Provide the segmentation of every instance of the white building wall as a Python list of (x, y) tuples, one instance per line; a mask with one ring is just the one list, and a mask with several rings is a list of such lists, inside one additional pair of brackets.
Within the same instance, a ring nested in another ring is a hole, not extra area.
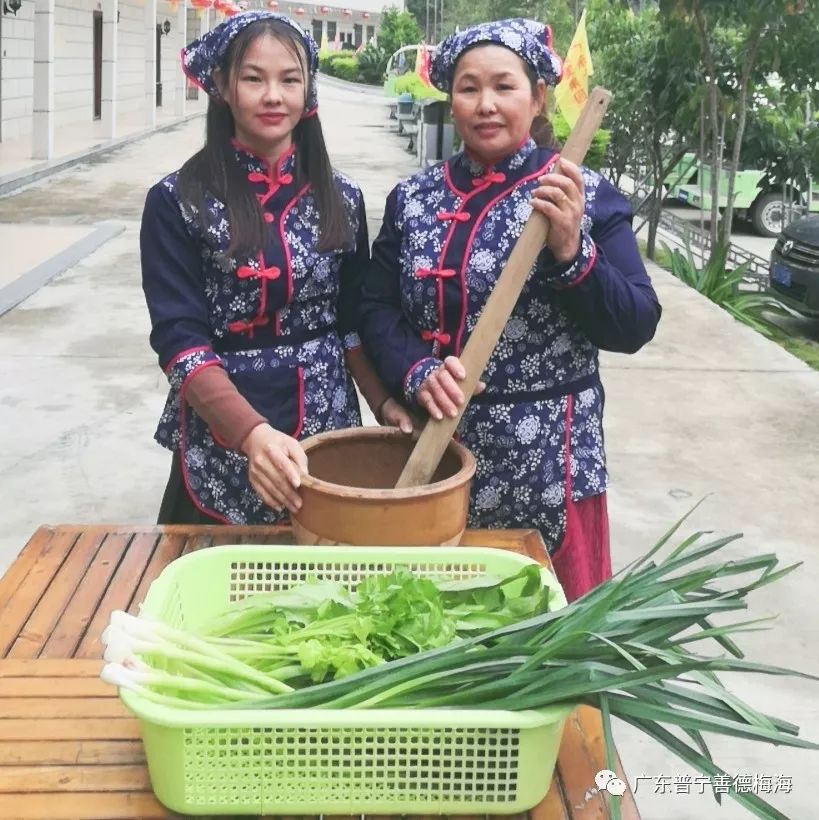
[(93, 118), (93, 43), (92, 6), (88, 0), (73, 3), (68, 0), (58, 0), (55, 9), (55, 128)]
[(127, 113), (140, 110), (143, 104), (144, 91), (144, 9), (142, 4), (125, 0), (119, 0), (120, 19), (118, 27), (117, 101), (120, 113)]
[(0, 67), (0, 91), (2, 123), (0, 123), (0, 139), (14, 139), (30, 133), (33, 107), (34, 6), (34, 2), (24, 2), (16, 16), (4, 14), (2, 22), (2, 40), (0, 40), (0, 59), (3, 63)]
[[(94, 114), (94, 57), (93, 12), (102, 10), (99, 0), (57, 0), (55, 18), (55, 124), (57, 129), (77, 123), (92, 122)], [(2, 65), (0, 88), (0, 139), (7, 140), (23, 137), (31, 133), (33, 102), (34, 2), (24, 2), (16, 16), (4, 14), (0, 31), (0, 58)], [(119, 114), (138, 112), (144, 104), (144, 6), (140, 0), (119, 0), (119, 19), (117, 34), (117, 107)], [(156, 23), (171, 22), (171, 33), (161, 36), (161, 79), (163, 86), (163, 109), (173, 108), (178, 87), (177, 78), (180, 69), (179, 53), (184, 44), (177, 22), (177, 12), (167, 0), (159, 0)], [(203, 12), (188, 8), (188, 41), (201, 33)]]

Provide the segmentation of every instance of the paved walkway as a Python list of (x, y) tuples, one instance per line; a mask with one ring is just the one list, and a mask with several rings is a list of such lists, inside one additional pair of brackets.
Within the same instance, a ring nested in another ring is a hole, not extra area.
[[(59, 127), (55, 132), (53, 157), (48, 160), (36, 160), (31, 157), (32, 141), (30, 135), (0, 142), (0, 193), (4, 193), (23, 184), (34, 176), (47, 175), (55, 169), (71, 165), (82, 156), (107, 151), (110, 147), (126, 144), (146, 134), (145, 112), (141, 109), (119, 113), (116, 126), (117, 136), (113, 139), (106, 138), (102, 120), (77, 123)], [(156, 108), (157, 128), (162, 129), (180, 121), (172, 105)], [(183, 119), (189, 119), (201, 115), (207, 107), (203, 94), (200, 99), (186, 101), (186, 112)]]
[[(775, 550), (785, 563), (805, 562), (797, 573), (756, 595), (749, 618), (780, 613), (773, 631), (744, 636), (750, 657), (819, 674), (819, 632), (816, 492), (819, 485), (819, 374), (741, 325), (657, 268), (651, 268), (665, 310), (656, 341), (635, 357), (603, 356), (607, 392), (606, 427), (612, 486), (610, 491), (614, 560), (618, 567), (642, 553), (702, 496), (714, 494), (692, 517), (690, 528), (747, 532), (733, 556)], [(114, 219), (125, 229), (0, 319), (0, 358), (4, 388), (0, 397), (0, 572), (39, 524), (47, 522), (153, 522), (167, 473), (169, 458), (150, 438), (165, 396), (165, 381), (147, 344), (148, 321), (140, 289), (137, 244), (138, 223), (147, 186), (180, 164), (201, 140), (202, 122), (196, 121), (122, 148), (102, 161), (85, 164), (0, 201), (0, 223), (86, 228)], [(334, 163), (363, 185), (372, 234), (376, 233), (386, 194), (398, 178), (416, 169), (400, 141), (386, 130), (383, 105), (379, 98), (325, 83), (321, 93), (322, 118)], [(730, 773), (792, 776), (793, 793), (772, 796), (783, 813), (800, 820), (816, 816), (816, 755), (747, 743), (714, 741), (713, 754)], [(797, 680), (736, 678), (730, 684), (758, 706), (801, 724), (805, 735), (819, 741), (818, 687)], [(646, 820), (748, 817), (730, 801), (718, 808), (709, 796), (654, 793), (650, 780), (640, 780), (637, 798)], [(631, 778), (684, 775), (686, 768), (626, 727), (618, 727), (618, 741)]]

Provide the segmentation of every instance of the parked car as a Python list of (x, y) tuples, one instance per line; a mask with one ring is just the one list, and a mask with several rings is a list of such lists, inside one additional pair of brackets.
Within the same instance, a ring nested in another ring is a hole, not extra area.
[[(793, 199), (793, 208), (784, 202), (782, 188), (772, 187), (766, 182), (764, 171), (741, 167), (735, 178), (734, 205), (736, 215), (748, 219), (757, 234), (768, 237), (776, 237), (791, 218), (795, 218), (806, 212), (819, 212), (819, 181), (813, 181), (810, 203), (806, 192), (799, 193), (792, 185), (789, 194)], [(709, 163), (699, 163), (695, 153), (686, 153), (683, 158), (665, 177), (669, 197), (707, 211), (711, 209), (711, 169)], [(723, 169), (719, 190), (719, 208), (725, 208), (727, 201), (728, 173)]]
[(819, 215), (808, 215), (792, 222), (783, 229), (772, 252), (769, 276), (769, 287), (785, 305), (805, 315), (819, 317)]

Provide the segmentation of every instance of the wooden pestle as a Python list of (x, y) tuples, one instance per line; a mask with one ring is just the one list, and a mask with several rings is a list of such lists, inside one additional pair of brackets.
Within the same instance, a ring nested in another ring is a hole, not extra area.
[[(430, 418), (423, 429), (396, 484), (396, 488), (407, 488), (429, 483), (458, 425), (468, 403), (513, 310), (531, 270), (548, 237), (549, 221), (541, 214), (533, 209), (460, 357), (466, 376), (459, 384), (466, 398), (455, 417), (445, 417), (440, 420)], [(599, 86), (592, 91), (560, 155), (577, 164), (581, 164), (602, 121), (612, 94)]]

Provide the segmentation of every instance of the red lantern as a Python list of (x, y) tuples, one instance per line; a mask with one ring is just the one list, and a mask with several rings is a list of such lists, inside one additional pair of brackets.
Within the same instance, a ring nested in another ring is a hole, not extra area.
[(343, 15), (346, 16), (352, 16), (352, 10), (348, 8), (343, 10)]
[(305, 11), (303, 7), (297, 7), (295, 10), (295, 14), (300, 16), (304, 15)]
[(326, 15), (330, 12), (330, 8), (329, 7), (325, 5), (320, 7), (320, 12), (322, 15)]
[(194, 8), (202, 10), (212, 7), (212, 0), (191, 0), (191, 3)]
[(365, 20), (370, 18), (370, 13), (366, 11), (363, 11), (362, 14), (362, 18), (365, 19)]
[(279, 4), (278, 0), (268, 0), (267, 4), (269, 8), (274, 9), (274, 10), (278, 8)]

